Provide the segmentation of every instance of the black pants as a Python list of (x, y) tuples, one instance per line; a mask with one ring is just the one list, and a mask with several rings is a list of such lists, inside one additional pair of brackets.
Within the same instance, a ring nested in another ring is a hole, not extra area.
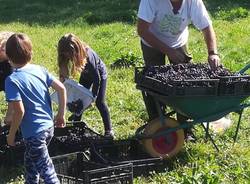
[[(106, 92), (107, 79), (102, 79), (100, 82), (99, 90), (97, 96), (95, 103), (97, 108), (101, 115), (104, 126), (105, 132), (111, 131), (112, 127), (111, 122), (109, 110), (105, 100)], [(79, 81), (80, 84), (89, 89), (90, 89), (91, 85), (92, 85), (92, 81), (90, 81), (87, 79), (83, 77), (81, 77)]]
[[(144, 63), (145, 61), (145, 66), (156, 66), (165, 65), (166, 63), (165, 58), (166, 60), (166, 55), (160, 51), (154, 48), (148, 46), (141, 42), (141, 47), (143, 55)], [(151, 96), (145, 92), (142, 92), (142, 94), (147, 111), (148, 112), (149, 120), (155, 119), (155, 118), (159, 117), (159, 114), (158, 114), (155, 102), (152, 96)], [(179, 52), (184, 55), (184, 59), (185, 58), (181, 63), (187, 63), (191, 62), (192, 58), (190, 54), (188, 54), (187, 48), (185, 44), (184, 46), (176, 49)], [(171, 64), (179, 64), (175, 62), (168, 59)], [(182, 115), (177, 114), (177, 115), (179, 118), (176, 119), (182, 119), (183, 122), (183, 118), (180, 117)], [(164, 107), (161, 107), (161, 109), (164, 109)]]

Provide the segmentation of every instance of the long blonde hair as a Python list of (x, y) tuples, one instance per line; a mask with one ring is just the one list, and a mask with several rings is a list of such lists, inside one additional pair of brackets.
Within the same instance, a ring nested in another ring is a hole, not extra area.
[[(0, 51), (1, 53), (6, 51), (5, 50), (6, 43), (9, 37), (14, 34), (13, 32), (5, 31), (1, 31), (0, 34)], [(4, 54), (5, 55), (1, 54), (1, 56), (0, 60), (4, 60), (7, 59), (7, 56)]]
[(57, 51), (58, 49), (58, 58), (59, 74), (65, 78), (68, 78), (70, 73), (73, 77), (78, 72), (82, 71), (87, 61), (87, 53), (86, 49), (88, 46), (87, 44), (81, 41), (78, 37), (71, 33), (67, 33), (60, 40), (59, 39)]
[(0, 34), (0, 47), (7, 42), (8, 38), (15, 33), (7, 31), (1, 31)]

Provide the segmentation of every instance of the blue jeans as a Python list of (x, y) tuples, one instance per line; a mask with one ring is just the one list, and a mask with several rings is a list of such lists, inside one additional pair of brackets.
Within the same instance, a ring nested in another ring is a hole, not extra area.
[(39, 176), (43, 179), (45, 184), (58, 184), (60, 183), (58, 179), (55, 171), (54, 166), (48, 152), (48, 147), (47, 147), (51, 140), (53, 136), (54, 132), (54, 128), (52, 127), (48, 129), (41, 132), (36, 136), (25, 139), (25, 144), (26, 148), (24, 156), (24, 165), (26, 170), (25, 177), (25, 184), (35, 184), (39, 183)]

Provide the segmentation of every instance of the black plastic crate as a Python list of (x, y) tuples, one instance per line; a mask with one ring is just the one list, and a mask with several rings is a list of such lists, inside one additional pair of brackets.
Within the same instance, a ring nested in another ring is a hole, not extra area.
[(158, 157), (157, 158), (147, 157), (149, 158), (140, 159), (130, 160), (126, 160), (118, 162), (119, 164), (132, 163), (133, 165), (133, 173), (134, 177), (141, 176), (147, 176), (151, 174), (151, 172), (159, 173), (161, 172), (165, 172), (168, 168), (169, 170), (169, 161)]
[(3, 165), (5, 167), (15, 167), (15, 166), (23, 164), (24, 159), (24, 155), (25, 147), (23, 143), (20, 143), (20, 144), (13, 147), (10, 147), (6, 145), (1, 147), (0, 148), (0, 165)]
[(225, 95), (235, 96), (238, 95), (246, 95), (246, 96), (250, 95), (250, 76), (248, 75), (245, 75), (241, 76), (230, 76), (220, 77), (219, 88), (218, 92), (220, 96)]
[[(143, 87), (151, 90), (152, 91), (165, 95), (170, 96), (212, 96), (217, 95), (218, 91), (219, 79), (207, 79), (185, 80), (179, 80), (181, 81), (174, 80), (167, 83), (164, 82), (150, 77), (145, 75), (145, 70), (144, 72), (145, 67), (139, 67), (135, 68), (135, 83), (137, 84), (137, 88)], [(189, 86), (185, 86), (188, 82)]]
[(25, 148), (21, 132), (18, 131), (15, 138), (16, 146), (12, 147), (7, 145), (7, 136), (9, 133), (9, 126), (5, 125), (0, 127), (0, 165), (2, 165), (6, 167), (10, 167), (20, 165), (18, 164), (23, 164), (24, 152)]
[[(23, 141), (18, 141), (20, 142), (16, 142), (16, 146), (13, 147), (7, 146), (7, 143), (1, 146), (0, 147), (0, 165), (2, 165), (8, 167), (15, 167), (19, 165), (22, 165), (24, 161), (24, 158), (25, 146)], [(53, 138), (50, 143), (48, 147), (48, 149), (50, 156), (53, 156), (68, 153), (68, 150), (63, 150), (63, 148), (61, 147), (59, 142), (58, 142)]]
[[(53, 157), (52, 158), (54, 166), (61, 184), (78, 184), (76, 183), (93, 184), (129, 184), (133, 183), (133, 168), (131, 163), (126, 164), (106, 165), (101, 164), (90, 161), (89, 160), (85, 153), (81, 152), (74, 152), (76, 153), (67, 154), (59, 156)], [(40, 183), (44, 183), (41, 180)]]
[(72, 134), (83, 135), (87, 138), (90, 137), (92, 139), (101, 139), (105, 137), (96, 132), (89, 128), (85, 122), (81, 121), (77, 122), (72, 122), (65, 127), (63, 128), (55, 128), (54, 132), (54, 136), (56, 137), (61, 136), (67, 136)]
[[(9, 132), (9, 126), (4, 126), (0, 128), (0, 165), (2, 165), (8, 167), (14, 167), (18, 165), (23, 164), (24, 160), (24, 156), (25, 148), (24, 141), (22, 137), (21, 132), (18, 131), (16, 134), (15, 140), (16, 146), (8, 146), (7, 143), (7, 136)], [(60, 144), (60, 142), (55, 139), (55, 136), (51, 141), (48, 147), (49, 152), (51, 156), (52, 156), (65, 153), (65, 150), (61, 149)]]
[(91, 145), (95, 144), (96, 145), (105, 145), (112, 144), (113, 140), (111, 139), (96, 139), (89, 137), (83, 136), (85, 135), (71, 134), (73, 135), (64, 136), (54, 137), (54, 142), (56, 142), (56, 146), (58, 150), (64, 153), (69, 153), (81, 151), (85, 151), (91, 147)]
[(69, 125), (62, 129), (63, 128), (56, 128), (55, 131), (55, 139), (61, 150), (68, 150), (69, 152), (73, 152), (82, 151), (89, 147), (90, 144), (108, 144), (114, 140), (110, 139), (109, 139), (102, 135), (94, 131), (88, 127), (87, 126), (84, 122), (72, 122), (72, 125)]
[(146, 175), (150, 174), (151, 171), (157, 172), (161, 172), (165, 171), (168, 166), (168, 160), (164, 160), (161, 158), (154, 158), (149, 155), (144, 149), (143, 145), (141, 145), (139, 141), (135, 139), (130, 139), (126, 140), (118, 140), (113, 142), (113, 144), (103, 145), (93, 145), (93, 146), (90, 150), (90, 160), (100, 163), (107, 164), (113, 163), (120, 164), (132, 163), (133, 165), (133, 170), (134, 176)]
[(89, 148), (89, 143), (87, 139), (85, 139), (85, 137), (77, 135), (65, 136), (54, 137), (54, 139), (55, 141), (59, 152), (66, 153), (71, 153), (80, 151), (84, 151)]
[[(94, 159), (95, 161), (102, 162), (102, 157), (111, 162), (116, 162), (124, 160), (132, 160), (137, 159), (148, 158), (149, 156), (147, 152), (145, 152), (144, 148), (140, 143), (140, 142), (135, 139), (128, 139), (126, 140), (116, 140), (111, 143), (107, 144), (98, 145), (94, 144), (91, 145), (90, 149), (91, 155), (91, 159)], [(99, 159), (101, 160), (96, 160)]]
[[(113, 140), (105, 138), (103, 135), (99, 134), (87, 127), (87, 125), (83, 122), (75, 122), (70, 125), (64, 128), (55, 128), (54, 136), (50, 143), (48, 147), (49, 152), (51, 156), (81, 151), (88, 149), (90, 144), (107, 144)], [(9, 130), (9, 126), (1, 126), (0, 129), (0, 165), (5, 165), (11, 167), (21, 164), (23, 164), (23, 160), (25, 148), (22, 136), (19, 131), (16, 135), (16, 142), (19, 142), (18, 146), (12, 147), (7, 146), (7, 137)]]

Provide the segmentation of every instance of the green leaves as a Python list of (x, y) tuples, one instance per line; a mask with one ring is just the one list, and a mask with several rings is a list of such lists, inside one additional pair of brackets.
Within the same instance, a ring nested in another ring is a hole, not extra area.
[(113, 69), (118, 68), (128, 68), (142, 65), (143, 63), (141, 57), (137, 56), (132, 52), (131, 51), (127, 53), (122, 55), (111, 64), (111, 68)]
[(222, 10), (217, 13), (216, 14), (216, 18), (219, 19), (230, 21), (235, 21), (237, 19), (246, 18), (250, 15), (249, 10), (245, 9), (247, 8), (239, 7), (235, 7), (237, 8), (233, 8), (227, 11), (226, 10)]

